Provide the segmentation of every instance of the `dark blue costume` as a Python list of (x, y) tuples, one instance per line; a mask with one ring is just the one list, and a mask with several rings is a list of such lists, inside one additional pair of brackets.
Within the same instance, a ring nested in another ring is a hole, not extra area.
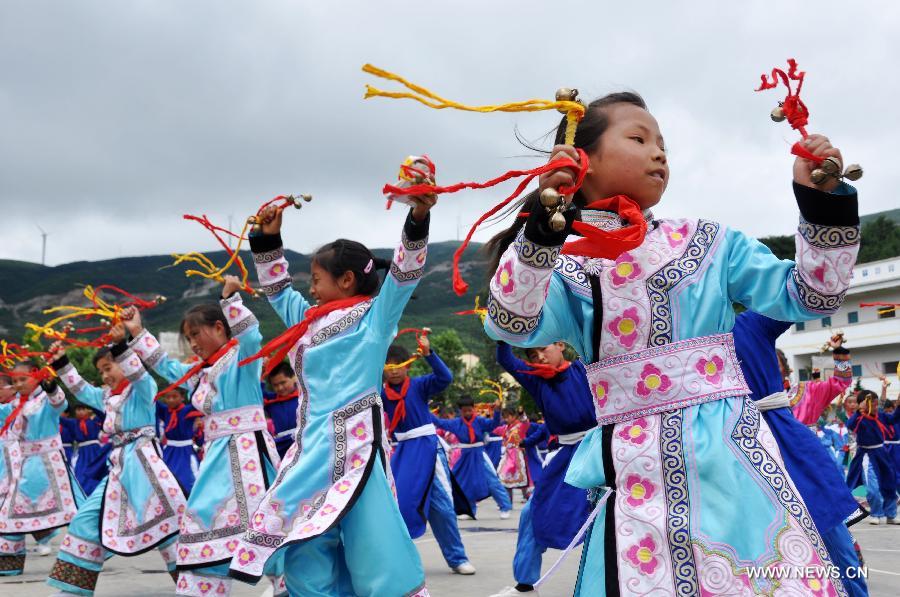
[(540, 478), (543, 465), (543, 460), (539, 452), (539, 447), (542, 443), (546, 443), (550, 435), (545, 424), (531, 422), (529, 426), (526, 436), (522, 441), (520, 445), (525, 449), (526, 459), (531, 482), (535, 486)]
[(532, 586), (540, 577), (541, 555), (547, 548), (565, 549), (588, 517), (591, 510), (586, 490), (566, 484), (564, 480), (571, 460), (584, 434), (597, 425), (594, 403), (588, 383), (584, 364), (578, 360), (572, 362), (569, 368), (548, 379), (526, 373), (532, 369), (527, 363), (515, 357), (509, 344), (497, 343), (497, 362), (514, 377), (533, 398), (544, 417), (547, 436), (537, 439), (536, 444), (554, 434), (559, 437), (561, 447), (548, 455), (531, 498), (520, 515), (519, 533), (513, 567), (516, 582)]
[(896, 519), (897, 509), (896, 475), (892, 456), (884, 442), (893, 438), (893, 427), (896, 421), (896, 412), (890, 415), (880, 411), (872, 417), (863, 416), (860, 411), (865, 406), (860, 403), (860, 410), (853, 414), (847, 423), (847, 427), (856, 434), (857, 452), (850, 464), (847, 476), (847, 484), (851, 490), (866, 484), (863, 469), (863, 457), (867, 455), (875, 471), (880, 492), (884, 502), (884, 515), (890, 519)]
[(90, 417), (85, 419), (69, 418), (60, 418), (60, 428), (67, 428), (67, 433), (78, 446), (73, 458), (73, 465), (74, 473), (86, 496), (90, 495), (108, 473), (107, 460), (112, 446), (108, 444), (100, 444), (99, 436), (103, 426), (103, 418)]
[(467, 499), (469, 508), (474, 516), (478, 502), (490, 496), (494, 498), (502, 512), (507, 512), (513, 508), (507, 492), (500, 482), (493, 464), (484, 451), (484, 436), (500, 425), (500, 412), (495, 410), (493, 418), (474, 416), (468, 422), (460, 416), (453, 419), (440, 419), (432, 415), (432, 421), (435, 426), (453, 434), (459, 439), (460, 456), (453, 469), (453, 473)]
[[(382, 390), (382, 400), (388, 421), (396, 421), (392, 437), (398, 442), (391, 456), (391, 467), (394, 477), (399, 508), (411, 537), (415, 539), (423, 535), (426, 529), (426, 521), (430, 523), (437, 542), (448, 565), (453, 568), (468, 561), (459, 532), (456, 517), (456, 513), (470, 513), (465, 497), (450, 471), (443, 448), (439, 445), (429, 406), (430, 398), (448, 387), (453, 379), (451, 371), (435, 353), (431, 352), (425, 359), (432, 368), (433, 373), (409, 379), (405, 395), (398, 399), (403, 386), (392, 386), (390, 396), (386, 388)], [(398, 416), (401, 403), (403, 409)]]
[[(760, 410), (776, 440), (788, 473), (804, 501), (834, 563), (841, 568), (844, 585), (851, 595), (867, 595), (865, 580), (855, 574), (847, 575), (845, 570), (859, 566), (852, 539), (844, 523), (853, 524), (865, 516), (846, 487), (839, 471), (817, 436), (796, 419), (788, 406)], [(775, 340), (793, 324), (776, 321), (753, 312), (745, 311), (737, 316), (732, 332), (738, 360), (751, 393), (750, 398), (757, 401), (785, 391), (775, 351)]]
[(189, 404), (183, 404), (174, 411), (161, 402), (156, 402), (156, 415), (166, 441), (163, 446), (163, 460), (179, 482), (186, 496), (190, 494), (194, 484), (199, 466), (199, 462), (193, 440), (194, 430), (194, 424), (201, 413)]
[(272, 421), (274, 428), (274, 439), (279, 456), (283, 458), (287, 451), (294, 442), (297, 429), (298, 392), (295, 390), (292, 394), (285, 396), (279, 396), (273, 393), (264, 392), (264, 408), (266, 416)]

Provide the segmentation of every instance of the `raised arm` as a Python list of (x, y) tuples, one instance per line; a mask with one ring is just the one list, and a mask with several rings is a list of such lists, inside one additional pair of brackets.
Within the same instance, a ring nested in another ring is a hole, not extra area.
[(310, 304), (302, 294), (292, 288), (292, 280), (288, 268), (288, 262), (284, 255), (283, 242), (280, 234), (282, 211), (269, 210), (266, 215), (269, 219), (262, 227), (262, 234), (250, 235), (250, 245), (260, 286), (275, 311), (287, 327), (297, 324), (302, 320)]
[(794, 415), (800, 422), (806, 425), (813, 425), (832, 401), (850, 387), (852, 380), (852, 369), (849, 351), (839, 344), (833, 348), (834, 370), (834, 375), (826, 380), (805, 382), (805, 389), (800, 400), (793, 408)]
[(525, 437), (521, 443), (522, 446), (527, 448), (529, 447), (536, 446), (546, 440), (549, 440), (549, 433), (546, 427), (546, 425), (538, 423), (532, 423), (529, 427)]
[(510, 345), (504, 342), (498, 341), (496, 351), (496, 359), (498, 363), (505, 370), (532, 396), (538, 396), (542, 384), (540, 379), (535, 376), (522, 372), (530, 370), (529, 364), (515, 356)]
[(239, 351), (239, 358), (242, 359), (256, 354), (261, 348), (262, 337), (259, 328), (259, 321), (250, 309), (245, 306), (239, 290), (240, 280), (235, 276), (226, 276), (225, 283), (220, 304), (230, 328), (232, 337), (237, 338), (240, 346)]
[(65, 387), (81, 402), (95, 409), (104, 410), (104, 394), (103, 390), (92, 385), (83, 378), (68, 358), (60, 342), (55, 342), (50, 348), (52, 360), (50, 364)]
[(432, 373), (420, 377), (422, 388), (423, 399), (427, 403), (431, 396), (439, 393), (447, 388), (452, 383), (453, 375), (451, 371), (435, 352), (431, 351), (429, 344), (425, 358), (432, 369)]
[[(144, 328), (139, 313), (135, 310), (134, 314), (124, 324), (133, 337), (128, 346), (140, 359), (143, 363), (169, 382), (173, 382), (181, 378), (190, 370), (191, 366), (180, 362), (169, 357), (153, 334)], [(192, 380), (188, 380), (179, 386), (187, 390), (192, 388)]]

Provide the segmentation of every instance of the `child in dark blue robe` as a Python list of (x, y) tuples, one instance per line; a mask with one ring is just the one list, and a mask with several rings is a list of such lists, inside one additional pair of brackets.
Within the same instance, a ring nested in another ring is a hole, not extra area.
[[(429, 408), (430, 398), (448, 387), (454, 377), (446, 365), (431, 349), (427, 337), (423, 336), (419, 341), (422, 354), (433, 372), (417, 377), (409, 377), (409, 365), (410, 353), (402, 346), (392, 345), (388, 351), (381, 394), (386, 416), (388, 433), (398, 443), (391, 456), (391, 463), (400, 511), (411, 537), (415, 539), (424, 534), (427, 520), (431, 527), (446, 563), (456, 573), (473, 574), (476, 570), (468, 561), (457, 524), (457, 513), (471, 514), (466, 500), (449, 467), (444, 449), (439, 444)], [(454, 503), (462, 506), (458, 513)]]
[(884, 518), (878, 522), (892, 524), (900, 524), (897, 518), (897, 504), (896, 475), (893, 461), (885, 442), (893, 438), (893, 427), (895, 423), (896, 412), (889, 415), (877, 409), (878, 396), (870, 390), (862, 390), (857, 397), (859, 408), (847, 422), (847, 427), (856, 435), (857, 445), (857, 452), (850, 464), (847, 479), (847, 485), (851, 490), (865, 484), (863, 470), (863, 458), (867, 455), (876, 475), (880, 493), (884, 501), (883, 510)]
[(74, 408), (75, 418), (60, 418), (60, 427), (65, 428), (77, 447), (73, 460), (74, 473), (86, 496), (90, 495), (96, 487), (108, 473), (107, 459), (112, 446), (108, 444), (101, 444), (99, 437), (103, 427), (103, 417), (96, 417), (94, 411), (86, 405), (77, 403)]
[(585, 434), (596, 426), (595, 409), (584, 366), (580, 360), (569, 362), (564, 357), (564, 343), (555, 343), (543, 348), (529, 349), (528, 356), (534, 362), (528, 363), (515, 357), (509, 344), (498, 342), (496, 360), (533, 398), (544, 418), (547, 435), (536, 434), (530, 437), (536, 444), (552, 435), (558, 436), (560, 447), (549, 454), (537, 479), (532, 496), (520, 514), (517, 543), (513, 564), (513, 572), (517, 585), (503, 590), (502, 595), (532, 591), (540, 576), (542, 555), (548, 548), (565, 549), (589, 516), (591, 509), (586, 490), (566, 484), (564, 480), (572, 457)]
[(266, 417), (272, 421), (274, 429), (273, 435), (279, 455), (283, 458), (287, 451), (294, 442), (297, 429), (297, 415), (299, 396), (298, 380), (292, 368), (287, 362), (283, 362), (273, 368), (268, 377), (268, 382), (274, 393), (264, 391), (264, 408)]
[(156, 415), (162, 429), (163, 441), (163, 460), (181, 485), (185, 496), (189, 495), (193, 487), (199, 467), (199, 461), (193, 439), (195, 425), (202, 414), (190, 404), (185, 403), (185, 392), (180, 388), (176, 388), (161, 396), (156, 405)]
[(440, 419), (432, 415), (432, 422), (435, 426), (451, 433), (459, 439), (460, 456), (453, 469), (454, 476), (458, 481), (467, 500), (472, 514), (476, 513), (477, 503), (490, 496), (494, 498), (500, 509), (500, 519), (509, 519), (512, 504), (507, 492), (500, 481), (493, 464), (484, 451), (484, 436), (500, 425), (500, 414), (499, 405), (495, 406), (493, 418), (475, 416), (474, 400), (470, 397), (465, 396), (457, 402), (461, 415), (453, 419)]

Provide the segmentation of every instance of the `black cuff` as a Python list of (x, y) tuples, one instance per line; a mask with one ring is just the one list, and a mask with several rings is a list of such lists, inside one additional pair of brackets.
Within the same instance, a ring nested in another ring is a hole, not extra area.
[(430, 212), (427, 213), (425, 219), (421, 222), (417, 222), (412, 216), (412, 207), (408, 214), (404, 226), (404, 230), (407, 240), (414, 242), (423, 240), (428, 237), (430, 222)]
[(54, 370), (54, 371), (58, 372), (67, 366), (70, 362), (67, 356), (64, 355), (59, 358), (51, 362), (50, 365)]
[(525, 225), (524, 234), (525, 238), (531, 242), (544, 247), (560, 247), (571, 232), (573, 223), (578, 210), (571, 202), (563, 213), (567, 225), (559, 232), (552, 231), (549, 226), (549, 217), (544, 208), (538, 202), (529, 215)]
[(117, 358), (125, 352), (128, 348), (127, 342), (123, 340), (117, 343), (110, 348), (111, 353), (114, 359)]
[(267, 234), (249, 235), (249, 241), (252, 253), (262, 253), (275, 250), (281, 248), (283, 245), (282, 239), (280, 233), (271, 235)]
[(856, 193), (844, 195), (832, 194), (793, 182), (793, 189), (801, 215), (808, 223), (824, 226), (859, 226), (858, 198)]
[(46, 380), (41, 382), (41, 386), (45, 393), (50, 394), (54, 393), (58, 386), (57, 382), (54, 380)]

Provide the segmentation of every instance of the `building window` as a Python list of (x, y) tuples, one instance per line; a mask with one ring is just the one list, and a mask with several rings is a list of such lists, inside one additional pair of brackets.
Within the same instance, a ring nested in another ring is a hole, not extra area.
[(878, 315), (879, 319), (895, 318), (896, 314), (896, 307), (889, 307), (885, 308), (878, 309)]
[(880, 267), (875, 267), (875, 269), (874, 273), (876, 274), (880, 274), (881, 272)]
[(900, 362), (896, 361), (887, 362), (883, 363), (883, 373), (886, 375), (896, 374), (898, 370), (898, 365)]
[(890, 264), (889, 266), (888, 264), (888, 271), (889, 273), (893, 273), (895, 270), (895, 266), (894, 264)]
[(863, 277), (867, 277), (868, 273), (868, 271), (867, 269), (863, 269), (862, 271), (862, 275)]
[(795, 329), (797, 332), (801, 332), (805, 330), (805, 322), (797, 322), (795, 325)]
[(809, 373), (807, 369), (801, 369), (798, 371), (799, 381), (803, 382), (809, 380)]
[(829, 316), (821, 318), (822, 326), (826, 328), (831, 326), (832, 324), (831, 318), (832, 317)]
[(853, 377), (857, 378), (862, 377), (863, 372), (862, 371), (862, 365), (857, 364), (851, 366), (852, 374)]
[(858, 312), (854, 311), (852, 311), (847, 313), (848, 324), (853, 324), (858, 323)]

